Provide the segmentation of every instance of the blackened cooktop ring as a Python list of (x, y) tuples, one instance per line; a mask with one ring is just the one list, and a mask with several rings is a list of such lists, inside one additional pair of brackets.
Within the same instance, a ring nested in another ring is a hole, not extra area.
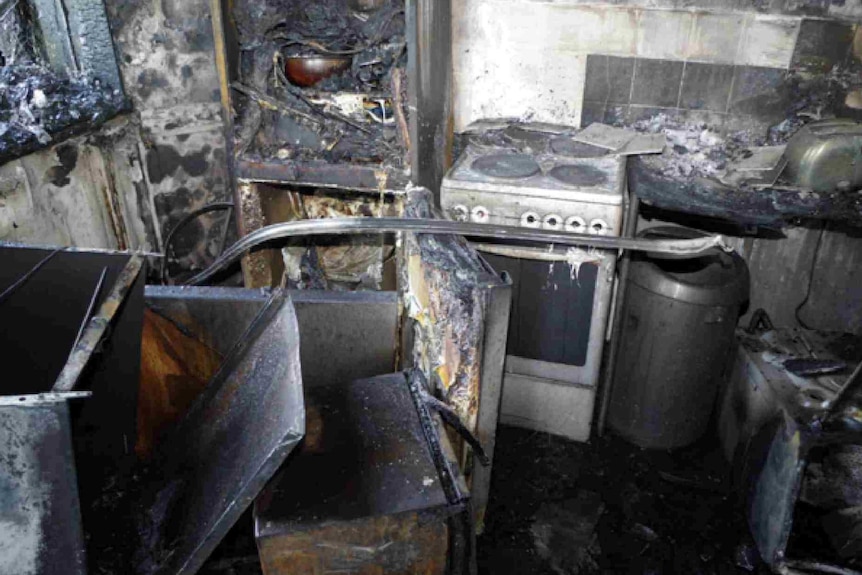
[(529, 155), (525, 154), (503, 153), (498, 153), (483, 156), (473, 161), (471, 167), (484, 175), (501, 178), (526, 178), (532, 176), (540, 171), (540, 167), (536, 161)]
[(563, 183), (576, 186), (598, 186), (608, 182), (608, 177), (606, 173), (599, 169), (588, 165), (561, 165), (553, 168), (549, 173), (551, 177)]

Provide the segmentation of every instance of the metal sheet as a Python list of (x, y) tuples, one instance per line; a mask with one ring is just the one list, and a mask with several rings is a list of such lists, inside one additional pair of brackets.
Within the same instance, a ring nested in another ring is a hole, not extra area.
[(82, 575), (86, 573), (84, 544), (71, 439), (68, 405), (62, 400), (24, 407), (14, 406), (0, 406), (0, 461), (4, 470), (0, 475), (0, 573), (7, 575)]
[[(96, 316), (91, 319), (78, 340), (77, 333), (75, 344), (70, 356), (52, 389), (56, 392), (68, 392), (74, 389), (91, 358), (102, 343), (114, 318), (122, 306), (137, 280), (145, 261), (139, 256), (133, 256), (127, 263), (120, 274), (111, 292), (102, 304)], [(104, 281), (103, 277), (98, 281), (99, 285)]]
[(137, 546), (130, 571), (148, 575), (191, 574), (197, 570), (303, 436), (305, 429), (305, 416), (299, 355), (298, 329), (293, 303), (280, 292), (275, 292), (239, 342), (220, 370), (177, 427), (163, 439), (161, 454), (141, 479), (142, 493), (136, 497), (135, 508), (140, 510), (135, 519)]
[(463, 550), (454, 546), (452, 521), (461, 523), (465, 509), (460, 498), (452, 505), (447, 493), (454, 488), (453, 478), (436, 463), (420, 416), (428, 416), (421, 404), (415, 404), (405, 374), (399, 373), (353, 382), (306, 388), (310, 431), (301, 449), (286, 465), (255, 502), (255, 519), (259, 550), (267, 573), (294, 573), (314, 566), (315, 572), (434, 573), (459, 573), (452, 565), (460, 562), (453, 554)]
[[(0, 304), (0, 323), (5, 327), (0, 334), (0, 360), (8, 373), (27, 374), (27, 377), (4, 377), (0, 390), (1, 394), (24, 394), (50, 391), (69, 358), (82, 319), (89, 305), (96, 284), (103, 269), (108, 268), (106, 284), (113, 285), (129, 259), (129, 255), (62, 251), (55, 255)], [(55, 250), (37, 248), (0, 246), (0, 291), (11, 285)]]
[(439, 185), (452, 160), (452, 51), (436, 49), (437, 46), (450, 46), (452, 33), (452, 0), (407, 0), (408, 72), (407, 86), (409, 105), (411, 180), (433, 191), (439, 205)]
[(189, 280), (188, 284), (201, 284), (209, 280), (221, 270), (237, 260), (247, 251), (271, 241), (296, 237), (327, 235), (408, 232), (431, 234), (458, 235), (505, 240), (590, 247), (608, 249), (622, 249), (671, 254), (678, 256), (696, 256), (716, 248), (731, 251), (722, 236), (680, 240), (655, 240), (633, 239), (511, 226), (493, 225), (451, 221), (442, 219), (404, 218), (332, 218), (328, 219), (303, 220), (271, 225), (259, 229), (245, 236), (224, 252), (210, 267)]
[(491, 462), (488, 466), (475, 466), (472, 475), (471, 488), (473, 508), (476, 516), (477, 532), (482, 532), (484, 527), (484, 517), (489, 499), (492, 469), (496, 440), (496, 434), (502, 398), (504, 365), (506, 360), (506, 349), (513, 290), (511, 279), (503, 273), (501, 283), (488, 288), (488, 302), (485, 314), (485, 327), (482, 348), (479, 403), (475, 433)]
[(257, 537), (261, 538), (303, 529), (323, 521), (347, 521), (369, 516), (387, 515), (445, 506), (448, 502), (424, 436), (404, 375), (393, 374), (354, 382), (306, 388), (309, 434), (303, 446), (261, 495), (255, 507)]
[[(391, 372), (395, 367), (398, 312), (396, 292), (343, 292), (305, 291), (288, 291), (295, 307), (299, 329), (303, 381), (306, 386), (321, 386)], [(187, 288), (149, 286), (145, 294), (150, 308), (178, 324), (218, 352), (225, 354), (263, 306), (268, 298), (268, 291), (259, 290), (203, 287)]]

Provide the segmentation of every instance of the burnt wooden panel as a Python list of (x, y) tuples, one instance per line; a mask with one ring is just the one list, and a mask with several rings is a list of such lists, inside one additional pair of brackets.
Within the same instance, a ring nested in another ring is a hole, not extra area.
[(138, 439), (136, 450), (139, 455), (146, 457), (151, 454), (160, 434), (183, 415), (194, 400), (205, 387), (220, 365), (222, 357), (219, 353), (182, 331), (171, 321), (148, 309), (144, 313), (142, 344), (141, 370), (138, 407)]
[(446, 523), (439, 520), (429, 521), (416, 512), (401, 515), (372, 517), (352, 521), (321, 524), (318, 528), (283, 536), (260, 539), (257, 544), (264, 575), (313, 575), (342, 572), (364, 575), (443, 575), (446, 571), (449, 529)]

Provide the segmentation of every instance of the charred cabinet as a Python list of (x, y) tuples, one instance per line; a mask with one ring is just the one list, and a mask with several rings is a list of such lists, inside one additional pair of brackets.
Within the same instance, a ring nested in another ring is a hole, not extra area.
[[(409, 182), (436, 190), (448, 165), (451, 146), (450, 71), (450, 1), (428, 0), (213, 0), (213, 17), (228, 149), (228, 162), (235, 193), (239, 234), (244, 235), (274, 220), (264, 216), (266, 200), (260, 200), (262, 183), (288, 193), (321, 189), (372, 195), (405, 188)], [(268, 283), (259, 260), (245, 259), (245, 283), (250, 286)]]

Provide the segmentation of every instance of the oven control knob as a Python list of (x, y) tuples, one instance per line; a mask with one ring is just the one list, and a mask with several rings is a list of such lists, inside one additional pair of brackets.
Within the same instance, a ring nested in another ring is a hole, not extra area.
[(454, 220), (457, 221), (463, 222), (468, 220), (469, 213), (469, 209), (464, 205), (458, 205), (454, 206), (451, 210), (451, 213)]
[(556, 214), (548, 214), (543, 218), (542, 225), (543, 229), (554, 230), (558, 230), (562, 229), (563, 225), (563, 221), (562, 217)]
[(609, 225), (604, 220), (600, 219), (595, 219), (590, 222), (588, 233), (595, 235), (606, 235), (609, 230)]
[(473, 222), (480, 223), (488, 223), (490, 216), (488, 209), (483, 206), (476, 206), (471, 210), (470, 217)]
[(521, 219), (521, 226), (531, 228), (539, 228), (541, 225), (541, 218), (538, 213), (531, 211), (522, 214)]
[(578, 216), (572, 216), (567, 218), (565, 222), (565, 229), (570, 232), (580, 233), (584, 233), (586, 230), (586, 223), (584, 219)]

